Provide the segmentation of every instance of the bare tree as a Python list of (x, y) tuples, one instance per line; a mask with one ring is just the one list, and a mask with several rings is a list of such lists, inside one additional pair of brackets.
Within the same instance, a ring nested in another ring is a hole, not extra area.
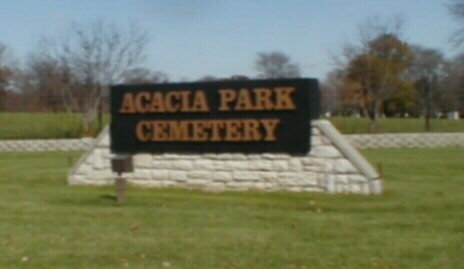
[(169, 79), (168, 75), (164, 73), (159, 71), (153, 72), (145, 68), (136, 68), (134, 69), (129, 70), (124, 74), (124, 78), (123, 83), (128, 84), (139, 84), (160, 83), (168, 83)]
[(25, 89), (29, 95), (35, 95), (39, 100), (40, 104), (44, 106), (46, 110), (50, 110), (54, 112), (66, 111), (66, 106), (62, 99), (64, 86), (63, 84), (64, 72), (58, 62), (59, 61), (48, 58), (31, 56), (28, 63), (28, 75), (31, 81), (32, 87)]
[(233, 75), (229, 77), (216, 77), (209, 75), (205, 75), (207, 76), (204, 76), (197, 81), (201, 82), (205, 82), (220, 81), (244, 81), (249, 80), (249, 77), (244, 75)]
[(444, 80), (443, 85), (441, 90), (442, 92), (440, 100), (440, 106), (445, 109), (449, 111), (459, 111), (461, 115), (464, 115), (464, 58), (464, 54), (460, 54), (451, 60), (449, 62), (446, 66), (446, 72), (447, 76)]
[(420, 100), (419, 104), (423, 111), (425, 119), (425, 130), (430, 132), (430, 120), (433, 110), (436, 105), (434, 100), (439, 101), (440, 89), (443, 81), (447, 75), (446, 68), (446, 62), (442, 53), (435, 49), (426, 48), (416, 45), (411, 47), (414, 56), (414, 60), (409, 68), (409, 72), (415, 82), (415, 86)]
[[(10, 86), (13, 90), (7, 91), (7, 98), (6, 111), (24, 112), (28, 112), (49, 111), (49, 104), (44, 103), (44, 99), (42, 94), (38, 89), (39, 84), (36, 78), (32, 73), (27, 70), (19, 69), (15, 69), (10, 81)], [(55, 111), (63, 111), (63, 106), (61, 105), (60, 109), (55, 107)], [(59, 95), (57, 99), (59, 104), (61, 104)]]
[(13, 57), (9, 47), (0, 42), (0, 111), (5, 110), (6, 104), (7, 91), (10, 87), (14, 71), (13, 62)]
[(204, 76), (199, 79), (198, 80), (198, 81), (203, 82), (209, 82), (218, 80), (219, 79), (211, 75), (206, 75)]
[[(450, 77), (447, 81), (447, 83), (451, 88), (450, 94), (455, 97), (450, 105), (454, 107), (458, 107), (461, 113), (464, 114), (464, 90), (461, 90), (464, 88), (462, 68), (463, 55), (458, 55), (451, 63), (452, 68)], [(455, 31), (451, 37), (451, 41), (455, 46), (459, 47), (464, 44), (464, 0), (448, 0), (448, 9), (453, 18), (457, 21), (458, 25), (458, 30)], [(457, 72), (458, 69), (461, 72)], [(460, 104), (456, 104), (457, 101)]]
[(5, 67), (6, 55), (8, 50), (7, 46), (1, 43), (0, 44), (0, 82), (4, 82), (5, 80), (5, 75), (3, 70)]
[(1, 43), (0, 44), (0, 111), (3, 106), (3, 104), (5, 93), (5, 85), (7, 81), (7, 73), (5, 69), (4, 57), (4, 55), (7, 49), (6, 46)]
[(452, 17), (456, 20), (459, 25), (457, 30), (453, 33), (451, 37), (451, 41), (454, 45), (459, 46), (463, 44), (464, 42), (464, 0), (449, 0), (447, 6), (450, 13)]
[(345, 76), (346, 78), (345, 70), (339, 69), (335, 69), (327, 74), (326, 78), (322, 81), (321, 86), (321, 113), (327, 113), (330, 115), (341, 112), (342, 108), (342, 95), (344, 91), (345, 85)]
[(272, 79), (281, 78), (295, 78), (300, 77), (300, 71), (298, 65), (290, 62), (290, 58), (285, 54), (281, 52), (271, 52), (269, 53), (258, 53), (257, 58), (255, 62), (255, 67), (259, 74), (258, 76), (261, 78), (268, 78)]
[(139, 67), (145, 57), (144, 53), (148, 38), (147, 33), (134, 25), (125, 29), (99, 20), (88, 25), (72, 23), (67, 35), (57, 39), (44, 38), (40, 41), (38, 49), (31, 57), (33, 63), (53, 63), (58, 66), (61, 89), (61, 98), (64, 105), (69, 112), (78, 112), (82, 117), (85, 132), (89, 132), (90, 126), (97, 116), (101, 127), (102, 101), (108, 94), (110, 84), (122, 83), (125, 76), (129, 70)]

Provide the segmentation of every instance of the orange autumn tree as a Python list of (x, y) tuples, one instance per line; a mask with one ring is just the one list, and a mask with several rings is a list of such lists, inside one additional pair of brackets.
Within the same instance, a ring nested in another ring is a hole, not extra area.
[(355, 100), (365, 117), (370, 119), (370, 128), (371, 132), (375, 132), (377, 119), (385, 102), (395, 100), (405, 106), (411, 105), (414, 98), (415, 98), (413, 82), (407, 79), (406, 72), (407, 68), (411, 65), (413, 59), (413, 55), (407, 43), (403, 42), (394, 34), (384, 33), (369, 41), (365, 49), (356, 55), (348, 62), (345, 82), (347, 86), (344, 95), (344, 100)]

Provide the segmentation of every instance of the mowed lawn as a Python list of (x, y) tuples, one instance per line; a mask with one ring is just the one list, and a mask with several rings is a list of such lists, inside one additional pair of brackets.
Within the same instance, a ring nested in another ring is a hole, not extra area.
[(446, 148), (442, 149), (378, 150), (362, 151), (372, 163), (382, 163), (386, 181), (386, 193), (380, 196), (331, 195), (308, 193), (273, 193), (239, 192), (211, 193), (194, 190), (129, 188), (127, 202), (119, 206), (112, 198), (114, 191), (112, 187), (71, 187), (66, 185), (69, 157), (75, 160), (81, 153), (0, 153), (0, 268), (186, 268), (190, 269), (219, 268), (385, 268), (464, 268), (464, 148)]
[[(78, 114), (58, 113), (10, 113), (0, 112), (0, 119), (1, 129), (0, 136), (0, 140), (13, 139), (39, 139), (62, 138), (79, 138), (83, 135), (88, 136), (93, 134), (98, 129), (96, 121), (91, 126), (91, 130), (86, 135), (84, 132), (81, 118)], [(424, 132), (424, 120), (415, 118), (387, 118), (378, 120), (377, 129), (377, 133), (413, 133)], [(348, 134), (360, 134), (369, 132), (369, 121), (364, 118), (337, 117), (333, 118), (327, 118), (341, 133)], [(464, 132), (464, 119), (458, 120), (436, 119), (431, 119), (431, 132)], [(103, 118), (103, 125), (110, 123), (110, 116), (106, 113)]]
[[(425, 120), (417, 118), (382, 118), (377, 120), (377, 133), (418, 133), (425, 132)], [(369, 133), (369, 120), (365, 118), (335, 117), (333, 118), (327, 118), (341, 133), (348, 134), (358, 134)], [(440, 119), (430, 119), (430, 132), (464, 132), (464, 119), (457, 120)]]
[[(83, 122), (79, 114), (59, 113), (10, 113), (0, 112), (0, 123), (2, 127), (0, 134), (0, 140), (19, 139), (44, 139), (67, 138), (78, 138), (91, 135), (92, 134), (84, 134)], [(97, 124), (95, 120), (90, 127), (91, 131), (97, 129)], [(105, 115), (103, 120), (105, 125), (109, 123), (109, 115)]]

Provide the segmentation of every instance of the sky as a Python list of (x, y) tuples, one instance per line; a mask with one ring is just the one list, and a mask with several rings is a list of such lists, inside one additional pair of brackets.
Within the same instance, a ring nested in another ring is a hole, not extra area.
[(457, 29), (457, 22), (452, 19), (446, 7), (447, 0), (243, 0), (78, 0), (0, 0), (0, 41), (10, 47), (13, 53), (22, 63), (26, 62), (27, 55), (36, 48), (40, 37), (59, 37), (68, 30), (72, 21), (87, 24), (99, 19), (122, 26), (135, 23), (148, 31), (151, 40), (147, 47), (147, 57), (143, 65), (152, 70), (166, 72), (172, 81), (192, 81), (207, 75), (218, 77), (228, 77), (235, 75), (258, 76), (254, 63), (258, 53), (277, 51), (287, 54), (293, 62), (299, 65), (302, 76), (323, 79), (327, 73), (334, 68), (332, 55), (340, 51), (343, 43), (357, 41), (357, 30), (368, 18), (377, 17), (384, 19), (400, 16), (404, 19), (404, 40), (410, 43), (438, 49), (450, 57), (459, 52), (449, 42), (450, 35)]

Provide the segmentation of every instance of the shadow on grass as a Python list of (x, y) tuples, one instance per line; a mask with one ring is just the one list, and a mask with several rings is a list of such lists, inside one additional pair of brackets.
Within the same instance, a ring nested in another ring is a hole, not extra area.
[(100, 198), (106, 200), (116, 201), (116, 197), (115, 195), (111, 195), (105, 194), (106, 195), (101, 195)]
[(103, 207), (112, 206), (117, 204), (116, 197), (115, 195), (104, 194), (100, 195), (85, 195), (70, 197), (61, 197), (53, 199), (47, 199), (47, 202), (54, 205), (67, 206), (82, 206)]

